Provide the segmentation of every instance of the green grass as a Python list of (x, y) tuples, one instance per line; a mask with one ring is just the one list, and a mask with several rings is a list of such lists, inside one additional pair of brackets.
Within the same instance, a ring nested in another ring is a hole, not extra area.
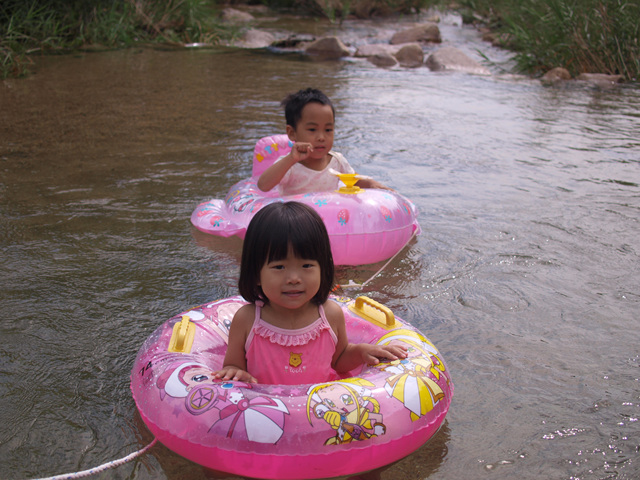
[(108, 48), (122, 48), (146, 42), (189, 43), (199, 42), (215, 44), (226, 30), (216, 22), (216, 1), (208, 0), (4, 0), (0, 9), (0, 73), (1, 77), (25, 75), (31, 62), (29, 55), (36, 53), (54, 53), (70, 51), (88, 45), (98, 45)]
[(493, 1), (473, 0), (462, 0), (461, 4), (485, 16), (489, 25), (493, 30), (507, 35), (509, 47), (516, 51), (515, 59), (518, 71), (533, 75), (540, 75), (555, 67), (565, 67), (573, 76), (583, 73), (621, 74), (627, 81), (637, 81), (640, 77), (640, 0), (497, 0)]

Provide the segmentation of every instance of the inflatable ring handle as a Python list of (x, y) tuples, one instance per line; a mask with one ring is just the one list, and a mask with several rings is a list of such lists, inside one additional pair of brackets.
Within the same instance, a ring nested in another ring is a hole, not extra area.
[(350, 310), (369, 322), (382, 327), (388, 330), (396, 327), (394, 314), (388, 307), (366, 296), (360, 296), (356, 298), (354, 305), (349, 306)]
[(182, 320), (174, 325), (173, 330), (168, 349), (169, 352), (190, 353), (193, 343), (195, 335), (195, 324), (191, 323), (189, 315), (183, 315)]

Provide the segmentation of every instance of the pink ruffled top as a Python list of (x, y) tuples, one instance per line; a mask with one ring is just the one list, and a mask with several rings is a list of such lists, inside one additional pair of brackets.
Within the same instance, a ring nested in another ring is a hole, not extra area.
[(245, 348), (247, 363), (247, 369), (260, 383), (290, 385), (318, 383), (334, 380), (339, 377), (330, 365), (337, 345), (337, 337), (327, 320), (322, 306), (318, 307), (320, 316), (315, 322), (301, 329), (284, 329), (276, 327), (264, 321), (261, 317), (261, 304), (256, 302), (256, 310), (254, 323), (245, 343)]

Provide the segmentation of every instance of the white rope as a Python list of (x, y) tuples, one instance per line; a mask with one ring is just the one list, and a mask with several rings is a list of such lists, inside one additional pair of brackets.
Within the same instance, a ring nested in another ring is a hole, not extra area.
[(367, 280), (360, 284), (353, 282), (353, 280), (349, 280), (349, 283), (344, 285), (338, 285), (338, 287), (345, 289), (359, 287), (357, 288), (361, 288), (365, 286), (383, 271), (389, 264), (411, 241), (417, 234), (417, 230), (414, 230), (412, 234), (405, 244), (390, 258), (388, 260), (378, 271)]
[(157, 439), (155, 437), (154, 440), (148, 445), (142, 449), (132, 453), (120, 459), (108, 462), (102, 465), (83, 471), (72, 473), (63, 474), (37, 479), (38, 480), (68, 480), (90, 476), (124, 464), (145, 453), (153, 447), (157, 443)]

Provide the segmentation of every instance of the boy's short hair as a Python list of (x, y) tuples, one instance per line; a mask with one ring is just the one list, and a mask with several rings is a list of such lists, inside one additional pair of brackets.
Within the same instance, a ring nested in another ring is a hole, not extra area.
[(335, 109), (330, 99), (320, 90), (312, 88), (307, 88), (288, 95), (282, 100), (281, 105), (284, 108), (286, 124), (289, 125), (295, 129), (299, 120), (301, 119), (303, 109), (308, 103), (315, 102), (324, 105), (330, 106), (332, 110), (335, 119)]
[(266, 304), (270, 301), (265, 296), (260, 285), (260, 271), (266, 263), (285, 259), (291, 247), (294, 255), (299, 258), (317, 261), (320, 266), (320, 288), (311, 301), (317, 305), (325, 304), (334, 285), (334, 265), (329, 237), (324, 222), (313, 208), (298, 202), (275, 202), (264, 207), (251, 219), (245, 236), (242, 253), (240, 275), (238, 284), (239, 292), (246, 300), (252, 303), (261, 300)]

